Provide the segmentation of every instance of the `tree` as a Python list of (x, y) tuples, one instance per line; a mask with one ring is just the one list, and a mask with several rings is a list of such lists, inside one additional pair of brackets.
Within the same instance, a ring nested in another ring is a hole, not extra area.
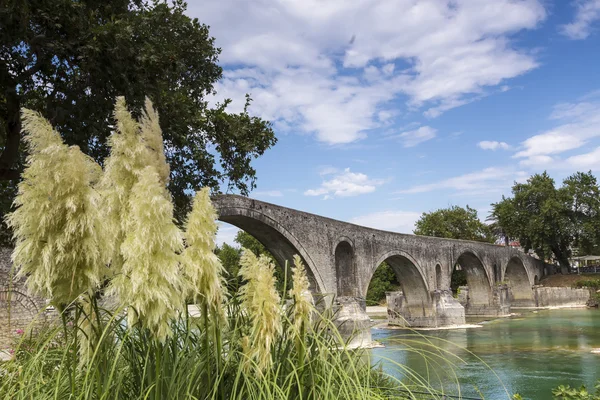
[(590, 171), (587, 173), (577, 172), (563, 181), (562, 191), (566, 192), (568, 212), (573, 226), (574, 235), (573, 240), (573, 247), (578, 249), (578, 255), (585, 255), (597, 253), (600, 247), (600, 190), (595, 176)]
[(224, 242), (221, 247), (217, 247), (215, 251), (225, 271), (226, 284), (230, 292), (233, 293), (237, 291), (241, 285), (241, 281), (239, 275), (241, 253), (241, 249), (232, 246)]
[(493, 242), (494, 238), (492, 232), (488, 226), (480, 221), (477, 215), (477, 211), (467, 205), (466, 209), (458, 206), (454, 206), (445, 209), (441, 209), (428, 213), (424, 213), (416, 223), (414, 233), (418, 235), (430, 236), (447, 238), (469, 240), (488, 242)]
[(385, 261), (376, 270), (369, 284), (366, 299), (368, 305), (379, 305), (386, 297), (386, 292), (400, 289), (400, 284), (397, 279), (396, 275), (393, 270)]
[[(158, 110), (171, 170), (169, 186), (180, 221), (189, 208), (191, 192), (205, 185), (217, 190), (222, 181), (228, 189), (237, 189), (245, 195), (255, 186), (255, 172), (250, 162), (276, 143), (270, 124), (248, 114), (249, 96), (243, 113), (227, 113), (228, 99), (210, 109), (207, 97), (215, 94), (214, 85), (222, 76), (222, 70), (217, 64), (220, 49), (216, 48), (207, 26), (185, 15), (186, 5), (182, 0), (168, 1), (116, 0), (111, 2), (59, 0), (5, 0), (0, 7), (0, 139), (0, 193), (13, 196), (24, 161), (19, 110), (23, 106), (41, 112), (61, 134), (66, 145), (76, 145), (102, 165), (108, 153), (107, 139), (114, 123), (112, 112), (116, 97), (122, 94), (133, 110), (140, 110), (146, 94), (151, 98)], [(1, 201), (0, 219), (8, 210), (6, 205), (12, 201)]]
[(564, 272), (568, 271), (570, 254), (575, 246), (585, 253), (597, 249), (600, 242), (600, 201), (598, 184), (591, 172), (585, 173), (578, 172), (564, 180), (562, 187), (557, 189), (552, 178), (546, 172), (529, 177), (526, 183), (514, 183), (512, 190), (513, 197), (507, 198), (503, 197), (501, 201), (492, 205), (492, 217), (510, 237), (517, 238), (525, 251), (533, 250), (541, 260), (556, 259)]

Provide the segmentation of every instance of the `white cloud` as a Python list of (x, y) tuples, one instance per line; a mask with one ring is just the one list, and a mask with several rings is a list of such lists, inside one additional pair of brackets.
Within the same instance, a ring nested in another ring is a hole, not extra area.
[(575, 103), (567, 103), (556, 105), (550, 118), (560, 122), (561, 124), (547, 131), (533, 136), (522, 142), (522, 148), (513, 157), (522, 158), (521, 165), (534, 166), (539, 162), (547, 163), (561, 161), (551, 157), (567, 151), (577, 149), (585, 145), (593, 138), (600, 137), (600, 101), (589, 100)]
[(383, 230), (405, 233), (413, 233), (415, 223), (419, 218), (421, 214), (416, 212), (402, 211), (382, 211), (352, 218), (350, 222), (355, 224)]
[(432, 139), (436, 137), (437, 130), (429, 126), (422, 126), (415, 130), (407, 131), (397, 135), (388, 136), (387, 139), (400, 139), (406, 148), (413, 147), (421, 143)]
[(237, 234), (240, 229), (232, 225), (221, 222), (218, 222), (218, 229), (216, 237), (216, 245), (221, 246), (224, 242), (232, 246), (238, 246), (234, 240)]
[(283, 195), (283, 193), (279, 190), (270, 190), (268, 191), (256, 191), (252, 193), (254, 195), (258, 197), (282, 197)]
[(235, 0), (213, 1), (189, 4), (189, 13), (210, 25), (217, 45), (223, 49), (220, 59), (226, 68), (224, 78), (216, 87), (219, 94), (216, 101), (230, 96), (238, 110), (242, 108), (244, 94), (250, 92), (254, 100), (252, 111), (274, 122), (277, 129), (287, 129), (315, 135), (318, 140), (328, 144), (350, 143), (364, 138), (369, 130), (388, 125), (398, 114), (398, 105), (392, 107), (389, 102), (396, 99), (405, 102), (410, 109), (424, 109), (427, 116), (434, 117), (450, 109), (480, 98), (491, 87), (505, 85), (507, 80), (523, 74), (537, 67), (538, 63), (529, 51), (517, 48), (510, 40), (512, 34), (527, 29), (534, 29), (547, 16), (540, 0), (498, 0), (484, 3), (468, 0), (380, 0), (376, 1), (316, 0), (297, 1), (269, 0), (246, 2)]
[(324, 195), (326, 199), (333, 197), (349, 197), (374, 192), (378, 186), (384, 183), (384, 181), (379, 179), (371, 179), (366, 175), (362, 173), (352, 173), (348, 167), (344, 171), (331, 177), (331, 179), (323, 181), (319, 187), (315, 189), (310, 189), (304, 192), (305, 195), (310, 196), (319, 196)]
[(595, 170), (596, 172), (600, 172), (600, 146), (590, 152), (569, 157), (565, 161), (565, 166), (571, 170), (575, 169), (580, 171), (591, 170)]
[(574, 21), (561, 27), (561, 30), (563, 34), (574, 40), (586, 39), (592, 32), (592, 25), (600, 20), (600, 0), (577, 0), (575, 2), (576, 12)]
[(399, 193), (406, 193), (411, 194), (428, 192), (437, 190), (450, 189), (463, 194), (476, 194), (495, 193), (504, 188), (510, 187), (514, 181), (526, 175), (524, 171), (516, 171), (512, 168), (505, 168), (491, 167), (477, 172), (469, 173), (428, 184), (414, 186), (408, 189), (399, 191)]
[(498, 149), (507, 150), (511, 149), (510, 148), (510, 144), (509, 146), (506, 142), (490, 141), (482, 141), (477, 144), (477, 146), (484, 150), (490, 150), (494, 151)]

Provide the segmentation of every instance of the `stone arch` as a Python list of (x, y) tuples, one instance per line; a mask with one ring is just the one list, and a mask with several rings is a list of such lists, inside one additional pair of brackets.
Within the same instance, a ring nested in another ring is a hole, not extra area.
[(517, 256), (513, 256), (508, 262), (504, 270), (504, 279), (509, 286), (509, 296), (512, 306), (533, 306), (533, 299), (532, 282), (531, 282), (525, 266), (521, 258)]
[(443, 275), (441, 266), (438, 262), (435, 267), (435, 275), (436, 289), (439, 290), (443, 290)]
[(492, 296), (491, 279), (479, 256), (473, 250), (464, 250), (457, 259), (455, 264), (458, 264), (465, 270), (468, 288), (468, 298), (467, 307), (487, 306), (492, 304)]
[(8, 303), (14, 303), (19, 306), (20, 306), (21, 310), (28, 312), (31, 318), (34, 318), (39, 312), (38, 306), (31, 297), (24, 293), (17, 290), (10, 289), (6, 288), (7, 289), (0, 289), (0, 302), (6, 303), (6, 309), (8, 310)]
[(294, 255), (297, 254), (301, 257), (307, 268), (307, 274), (310, 284), (310, 288), (312, 292), (323, 292), (326, 287), (325, 283), (316, 266), (308, 253), (297, 239), (292, 234), (276, 221), (263, 213), (259, 212), (254, 209), (243, 207), (226, 207), (219, 210), (219, 220), (235, 226), (249, 233), (265, 246), (281, 266), (284, 266), (286, 261), (291, 264)]
[(335, 269), (337, 286), (337, 296), (356, 296), (358, 289), (356, 279), (356, 265), (355, 261), (354, 248), (350, 240), (343, 238), (336, 246), (334, 252)]
[(373, 275), (378, 266), (385, 262), (391, 267), (400, 283), (404, 297), (406, 300), (407, 311), (411, 318), (419, 319), (424, 317), (427, 318), (431, 316), (432, 310), (431, 304), (432, 302), (428, 282), (419, 265), (414, 258), (407, 253), (400, 250), (393, 250), (382, 255), (370, 272), (369, 278), (363, 290), (365, 294), (368, 286)]

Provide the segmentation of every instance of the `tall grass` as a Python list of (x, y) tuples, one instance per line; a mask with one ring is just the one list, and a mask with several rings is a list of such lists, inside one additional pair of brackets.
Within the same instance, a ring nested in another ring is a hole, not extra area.
[[(118, 310), (112, 313), (97, 306), (96, 313), (100, 316), (84, 315), (82, 307), (77, 305), (67, 310), (68, 316), (65, 327), (59, 325), (37, 334), (24, 337), (17, 347), (13, 360), (0, 365), (0, 398), (5, 399), (285, 399), (364, 399), (402, 398), (393, 394), (392, 378), (373, 368), (361, 350), (349, 350), (339, 345), (342, 340), (331, 320), (320, 319), (304, 331), (299, 330), (292, 317), (294, 306), (289, 304), (285, 312), (283, 301), (277, 305), (282, 313), (281, 333), (273, 337), (268, 349), (272, 362), (266, 365), (249, 355), (244, 343), (254, 323), (244, 308), (242, 298), (235, 296), (227, 302), (226, 311), (227, 319), (222, 323), (213, 318), (206, 326), (203, 316), (191, 317), (186, 311), (170, 325), (172, 333), (165, 341), (160, 341), (147, 329), (140, 326), (128, 327), (123, 313)], [(90, 317), (100, 318), (92, 324), (102, 329), (92, 333), (96, 337), (89, 360), (81, 356), (82, 336), (89, 335), (82, 323)]]

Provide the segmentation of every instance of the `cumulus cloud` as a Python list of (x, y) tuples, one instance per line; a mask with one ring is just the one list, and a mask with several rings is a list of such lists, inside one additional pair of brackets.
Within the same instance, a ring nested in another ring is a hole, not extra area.
[(389, 103), (394, 100), (405, 102), (408, 109), (422, 109), (426, 116), (435, 117), (448, 110), (478, 99), (491, 87), (505, 85), (507, 80), (523, 74), (537, 67), (538, 62), (531, 52), (517, 47), (511, 40), (511, 35), (522, 30), (536, 28), (547, 15), (540, 0), (497, 0), (483, 8), (479, 2), (463, 0), (381, 0), (374, 2), (335, 0), (324, 2), (316, 0), (297, 1), (261, 0), (254, 2), (242, 2), (235, 0), (223, 0), (189, 4), (189, 13), (210, 25), (217, 45), (223, 49), (220, 60), (226, 68), (224, 78), (216, 87), (219, 94), (215, 101), (228, 97), (233, 99), (233, 111), (243, 108), (244, 93), (252, 93), (254, 112), (274, 122), (277, 129), (288, 129), (314, 135), (321, 142), (332, 144), (350, 143), (364, 138), (369, 131), (391, 123), (398, 113)]
[(415, 222), (420, 218), (420, 213), (407, 211), (382, 211), (355, 217), (350, 220), (350, 222), (356, 224), (382, 230), (399, 232), (402, 233), (413, 233)]
[(588, 96), (587, 100), (574, 103), (565, 103), (555, 106), (550, 118), (559, 123), (556, 127), (531, 137), (521, 143), (521, 148), (513, 157), (522, 159), (521, 165), (534, 166), (540, 161), (547, 165), (552, 161), (561, 162), (553, 157), (567, 151), (580, 148), (588, 143), (591, 139), (600, 137), (600, 101)]
[(484, 150), (490, 150), (494, 151), (500, 149), (504, 150), (508, 150), (510, 149), (510, 145), (509, 145), (505, 142), (491, 141), (482, 141), (477, 144), (477, 146)]
[(308, 196), (319, 196), (323, 195), (325, 199), (333, 197), (349, 197), (374, 192), (378, 186), (384, 183), (384, 181), (379, 179), (371, 179), (365, 174), (351, 172), (349, 168), (346, 168), (343, 172), (333, 175), (329, 180), (324, 180), (318, 188), (305, 191), (304, 194)]
[(574, 21), (570, 23), (562, 26), (561, 29), (562, 33), (571, 39), (576, 40), (586, 39), (592, 32), (594, 24), (600, 20), (600, 0), (578, 0), (574, 2), (576, 9)]
[(568, 169), (573, 170), (578, 170), (582, 171), (589, 170), (595, 170), (596, 172), (600, 172), (600, 147), (597, 148), (590, 152), (577, 155), (569, 157), (565, 160), (565, 165)]

